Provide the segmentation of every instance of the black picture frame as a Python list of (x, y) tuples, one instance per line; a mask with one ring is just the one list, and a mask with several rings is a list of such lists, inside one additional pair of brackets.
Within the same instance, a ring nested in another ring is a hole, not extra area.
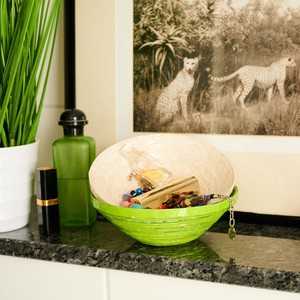
[(65, 62), (64, 64), (65, 94), (65, 109), (74, 108), (76, 107), (76, 47), (75, 43), (76, 41), (75, 36), (76, 38), (75, 13), (75, 0), (65, 0), (64, 3), (64, 58)]

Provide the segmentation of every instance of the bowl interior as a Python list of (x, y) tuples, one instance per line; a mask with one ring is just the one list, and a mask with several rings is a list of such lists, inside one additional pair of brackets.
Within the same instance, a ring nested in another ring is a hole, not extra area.
[(131, 171), (128, 163), (118, 151), (127, 143), (131, 144), (140, 151), (145, 151), (159, 161), (168, 171), (172, 173), (172, 179), (175, 179), (186, 176), (194, 176), (198, 179), (201, 194), (208, 194), (215, 193), (225, 195), (230, 195), (234, 186), (234, 173), (231, 165), (224, 155), (213, 147), (201, 142), (196, 138), (189, 137), (177, 134), (148, 134), (131, 138), (117, 143), (108, 148), (97, 156), (90, 169), (89, 174), (90, 187), (95, 197), (103, 200), (113, 205), (119, 205), (122, 198), (122, 194), (126, 193), (138, 187), (138, 183), (133, 179), (129, 182), (128, 177)]

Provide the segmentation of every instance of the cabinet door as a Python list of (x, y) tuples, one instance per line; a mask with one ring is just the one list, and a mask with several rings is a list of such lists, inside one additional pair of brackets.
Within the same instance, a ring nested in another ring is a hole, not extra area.
[(181, 300), (185, 299), (192, 300), (206, 299), (239, 300), (251, 300), (255, 299), (274, 300), (299, 300), (300, 298), (299, 294), (295, 293), (290, 293), (271, 290), (254, 288), (201, 281), (175, 278), (142, 274), (130, 272), (117, 271), (109, 270), (109, 300), (164, 300)]
[(42, 300), (64, 299), (81, 300), (85, 299), (92, 300), (107, 300), (106, 279), (106, 271), (98, 268), (81, 266), (51, 262), (42, 261), (31, 259), (20, 258), (0, 255), (0, 300)]

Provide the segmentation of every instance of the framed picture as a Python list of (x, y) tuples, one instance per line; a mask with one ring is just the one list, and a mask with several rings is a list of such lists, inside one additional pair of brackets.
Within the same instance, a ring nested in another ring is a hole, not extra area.
[[(180, 110), (176, 111), (177, 124), (171, 123), (162, 130), (149, 124), (151, 117), (157, 123), (154, 115), (155, 105), (160, 93), (176, 77), (175, 70), (179, 72), (183, 65), (183, 58), (176, 58), (178, 68), (173, 70), (173, 77), (159, 87), (143, 90), (141, 84), (136, 84), (135, 80), (142, 81), (136, 73), (141, 74), (141, 57), (135, 59), (135, 53), (142, 47), (134, 48), (135, 12), (134, 0), (116, 0), (116, 60), (117, 64), (116, 79), (116, 97), (117, 141), (135, 135), (157, 132), (173, 132), (187, 134), (215, 147), (226, 155), (232, 164), (235, 171), (236, 183), (240, 191), (240, 198), (235, 208), (241, 211), (277, 215), (300, 216), (300, 207), (298, 173), (300, 162), (299, 114), (297, 108), (300, 104), (297, 100), (300, 96), (292, 86), (284, 86), (287, 104), (280, 98), (279, 89), (273, 91), (272, 99), (269, 103), (264, 92), (251, 91), (243, 103), (245, 108), (241, 107), (241, 102), (237, 100), (236, 103), (229, 99), (237, 88), (236, 83), (230, 83), (214, 82), (213, 96), (199, 95), (199, 90), (196, 94), (200, 97), (200, 105), (195, 104), (195, 100), (189, 102), (189, 113), (197, 117), (198, 122), (210, 124), (209, 126), (194, 126), (196, 117), (185, 122)], [(245, 64), (261, 67), (270, 65), (274, 59), (286, 55), (285, 51), (275, 54), (276, 44), (273, 49), (266, 50), (264, 59), (253, 59), (257, 56), (253, 53), (252, 59), (237, 60), (233, 54), (219, 65), (222, 60), (210, 59), (211, 65), (204, 65), (216, 77), (227, 76)], [(299, 15), (299, 1), (285, 1), (286, 6), (277, 1), (274, 6), (279, 12), (284, 9), (286, 22), (295, 22), (294, 16)], [(236, 14), (252, 1), (199, 1), (195, 2), (205, 4), (214, 2), (228, 6), (233, 5)], [(278, 31), (274, 28), (268, 28), (255, 34), (258, 40), (260, 34), (260, 44), (274, 33), (274, 40)], [(201, 63), (205, 58), (205, 53), (197, 51), (192, 53), (190, 57), (198, 57)], [(185, 1), (156, 1), (155, 3), (175, 5)], [(281, 136), (280, 131), (275, 132), (275, 128), (283, 127), (286, 133)], [(221, 55), (225, 55), (228, 51), (221, 47)], [(203, 103), (209, 99), (211, 103), (206, 108)], [(265, 131), (274, 126), (273, 134)], [(287, 121), (292, 114), (295, 121)], [(254, 1), (259, 4), (264, 5), (265, 1)], [(277, 127), (274, 122), (278, 122), (282, 125)], [(264, 19), (271, 17), (263, 14)], [(141, 5), (144, 1), (135, 1)], [(188, 130), (188, 128), (197, 128), (197, 130)], [(154, 28), (154, 33), (161, 28)], [(298, 71), (296, 66), (290, 68)], [(234, 127), (241, 130), (232, 131)], [(255, 48), (260, 47), (257, 41)], [(195, 82), (198, 76), (194, 73)], [(194, 1), (186, 1), (192, 5)], [(264, 120), (261, 116), (258, 112), (264, 115)], [(149, 27), (156, 25), (150, 23)], [(207, 29), (198, 27), (203, 31)], [(299, 56), (293, 60), (298, 61)], [(300, 40), (295, 41), (300, 44)], [(232, 64), (228, 65), (229, 60)], [(287, 54), (296, 54), (291, 52)], [(234, 25), (231, 30), (235, 29)]]
[(133, 107), (134, 111), (133, 128), (134, 132), (168, 132), (212, 134), (283, 136), (300, 136), (299, 96), (300, 90), (299, 70), (300, 58), (299, 50), (300, 44), (299, 31), (300, 3), (296, 1), (259, 1), (219, 0), (209, 1), (179, 0), (167, 1), (133, 0)]
[[(133, 111), (131, 132), (173, 132), (210, 135), (285, 136), (299, 136), (300, 131), (299, 99), (299, 66), (300, 60), (296, 50), (300, 45), (300, 41), (297, 37), (297, 13), (300, 4), (291, 0), (283, 2), (249, 1), (181, 1), (153, 1), (134, 1), (117, 2), (117, 13), (119, 8), (122, 13), (116, 17), (118, 29), (123, 32), (117, 35), (117, 61), (119, 82), (123, 82), (125, 77), (128, 79), (127, 90), (118, 87), (119, 98), (124, 98), (124, 93), (132, 100), (131, 107), (125, 107)], [(183, 76), (186, 65), (197, 60), (193, 70), (187, 70), (191, 75)], [(284, 34), (290, 26), (295, 29), (290, 35)], [(120, 110), (124, 116), (124, 107), (120, 106)], [(126, 76), (121, 72), (122, 68), (126, 72)], [(278, 64), (282, 71), (279, 75)], [(263, 37), (268, 35), (268, 41)]]

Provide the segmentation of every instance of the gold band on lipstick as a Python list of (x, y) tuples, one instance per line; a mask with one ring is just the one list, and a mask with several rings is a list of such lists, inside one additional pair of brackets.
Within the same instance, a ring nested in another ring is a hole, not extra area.
[(37, 205), (42, 206), (48, 206), (57, 205), (58, 203), (58, 198), (53, 198), (55, 199), (50, 199), (46, 200), (36, 199), (36, 201)]

